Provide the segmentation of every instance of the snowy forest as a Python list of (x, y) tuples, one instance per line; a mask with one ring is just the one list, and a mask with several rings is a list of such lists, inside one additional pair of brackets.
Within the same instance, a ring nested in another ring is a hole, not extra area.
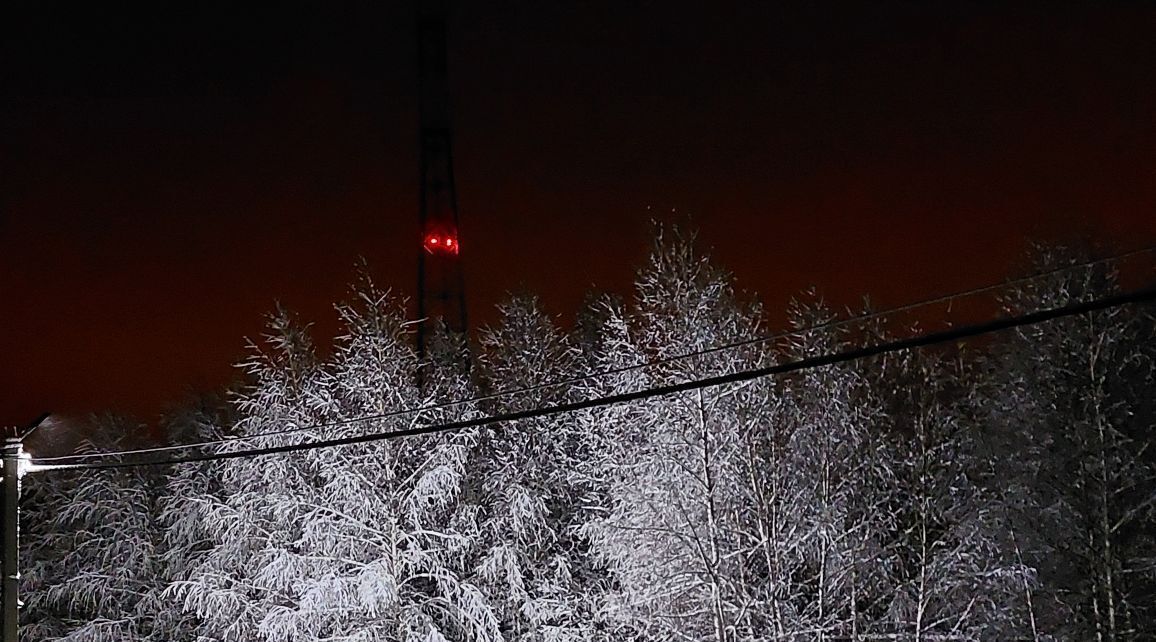
[[(1097, 640), (1156, 640), (1156, 307), (1138, 304), (1075, 316), (937, 348), (905, 351), (701, 390), (462, 430), (266, 456), (103, 470), (45, 470), (25, 477), (22, 525), (22, 639), (31, 642), (405, 642)], [(269, 315), (266, 335), (250, 345), (242, 387), (170, 415), (164, 428), (171, 443), (214, 442), (209, 451), (224, 452), (409, 428), (593, 398), (824, 354), (921, 332), (920, 325), (871, 315), (860, 323), (830, 323), (845, 314), (804, 293), (784, 311), (765, 310), (687, 236), (661, 231), (626, 297), (593, 294), (565, 327), (532, 296), (513, 296), (499, 306), (499, 319), (467, 341), (442, 331), (424, 360), (416, 354), (407, 303), (360, 271), (347, 301), (335, 306), (344, 329), (331, 348), (314, 346), (307, 325), (282, 309)], [(1120, 289), (1110, 265), (1056, 270), (1080, 260), (1064, 250), (1036, 249), (1035, 270), (1048, 276), (1006, 288), (997, 299), (1002, 314), (1023, 313), (1105, 295)], [(136, 423), (104, 416), (81, 450), (108, 451), (136, 443)], [(791, 330), (773, 341), (754, 341), (782, 327)]]

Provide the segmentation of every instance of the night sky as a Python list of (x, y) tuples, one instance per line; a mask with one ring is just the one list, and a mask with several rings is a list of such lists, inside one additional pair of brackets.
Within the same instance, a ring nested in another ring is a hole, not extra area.
[[(1156, 12), (1144, 3), (990, 3), (569, 2), (511, 1), (459, 3), (450, 21), (450, 67), (463, 250), (471, 318), (486, 323), (506, 291), (532, 291), (566, 323), (592, 287), (625, 293), (650, 241), (650, 220), (692, 222), (704, 247), (765, 301), (774, 324), (789, 297), (812, 284), (836, 304), (851, 304), (866, 294), (885, 307), (1021, 274), (1028, 238), (1083, 241), (1123, 250), (1156, 243)], [(0, 423), (24, 423), (44, 409), (68, 415), (119, 409), (149, 420), (194, 391), (218, 388), (236, 376), (233, 366), (277, 299), (312, 322), (321, 344), (336, 330), (332, 303), (345, 295), (358, 256), (365, 256), (380, 282), (412, 297), (417, 253), (417, 108), (413, 4), (397, 2), (281, 3), (273, 13), (230, 3), (42, 3), (8, 3), (0, 15)]]

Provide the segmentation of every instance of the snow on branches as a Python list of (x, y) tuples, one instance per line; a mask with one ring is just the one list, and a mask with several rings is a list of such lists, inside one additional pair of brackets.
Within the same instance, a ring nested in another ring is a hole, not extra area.
[[(103, 642), (564, 642), (701, 640), (715, 642), (930, 640), (1142, 640), (1156, 635), (1156, 449), (1152, 446), (1155, 325), (1151, 307), (1113, 310), (1034, 326), (969, 347), (908, 352), (685, 393), (472, 429), (267, 456), (159, 468), (45, 473), (25, 480), (25, 639)], [(426, 360), (416, 356), (404, 302), (376, 286), (363, 268), (348, 300), (336, 307), (344, 330), (326, 357), (315, 351), (307, 327), (279, 309), (241, 367), (248, 380), (219, 409), (191, 409), (170, 419), (175, 441), (217, 440), (220, 452), (395, 430), (624, 393), (838, 351), (885, 338), (884, 325), (830, 326), (836, 313), (810, 294), (786, 310), (788, 334), (768, 343), (763, 309), (736, 292), (730, 277), (677, 231), (660, 231), (631, 298), (592, 297), (568, 331), (531, 296), (510, 297), (474, 344), (435, 325)], [(1115, 275), (1102, 271), (1061, 276), (1010, 292), (1006, 304), (1013, 313), (1095, 296), (1112, 290)], [(93, 445), (103, 449), (124, 444), (125, 426), (107, 419)]]

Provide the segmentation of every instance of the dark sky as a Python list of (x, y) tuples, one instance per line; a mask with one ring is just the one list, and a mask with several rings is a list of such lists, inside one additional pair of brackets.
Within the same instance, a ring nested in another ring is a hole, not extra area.
[[(469, 303), (473, 319), (493, 320), (492, 306), (511, 288), (539, 292), (550, 310), (569, 319), (590, 287), (625, 292), (648, 243), (650, 218), (694, 221), (704, 245), (767, 303), (774, 322), (788, 297), (812, 284), (838, 304), (866, 295), (887, 306), (998, 280), (1022, 270), (1026, 239), (1080, 239), (1127, 248), (1156, 243), (1156, 12), (1142, 3), (1007, 3), (553, 2), (507, 0), (460, 4), (451, 20), (449, 57), (456, 133), (456, 164)], [(417, 176), (416, 87), (413, 5), (399, 2), (286, 2), (264, 11), (234, 3), (40, 3), (7, 3), (0, 18), (0, 423), (25, 422), (43, 409), (71, 415), (112, 408), (151, 418), (189, 391), (220, 386), (276, 299), (313, 321), (322, 340), (335, 329), (331, 304), (344, 295), (357, 255), (366, 256), (380, 281), (412, 296), (415, 281)]]

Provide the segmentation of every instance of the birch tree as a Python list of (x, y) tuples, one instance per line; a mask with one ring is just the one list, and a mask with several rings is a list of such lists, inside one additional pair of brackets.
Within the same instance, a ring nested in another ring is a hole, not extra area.
[[(993, 362), (1003, 391), (993, 430), (1017, 457), (1001, 462), (1000, 475), (1014, 482), (1024, 495), (1012, 516), (1020, 526), (1016, 544), (1030, 564), (1039, 569), (1040, 589), (1033, 598), (1036, 630), (1056, 637), (1106, 641), (1147, 639), (1156, 633), (1156, 564), (1156, 458), (1152, 442), (1156, 415), (1153, 405), (1154, 324), (1151, 306), (1115, 308), (1018, 330)], [(1117, 288), (1115, 274), (1101, 265), (1062, 273), (1012, 293), (1006, 302), (1011, 312), (1026, 312), (1109, 294)], [(1048, 270), (1071, 260), (1063, 251), (1043, 251), (1037, 265)]]
[[(752, 477), (766, 561), (777, 570), (772, 576), (778, 587), (770, 607), (775, 635), (780, 638), (823, 639), (857, 637), (877, 630), (873, 622), (890, 591), (881, 569), (887, 543), (880, 536), (891, 524), (887, 490), (893, 483), (893, 460), (875, 428), (880, 409), (867, 387), (862, 364), (839, 364), (809, 369), (780, 379), (772, 412), (752, 453), (766, 463), (751, 468), (762, 472)], [(791, 330), (780, 353), (783, 360), (794, 361), (839, 351), (847, 347), (842, 330), (832, 324), (834, 316), (812, 293), (792, 303), (788, 316)]]
[[(478, 477), (483, 545), (475, 572), (488, 589), (492, 602), (499, 608), (506, 637), (511, 640), (589, 640), (592, 631), (582, 575), (575, 573), (587, 551), (575, 525), (583, 488), (573, 473), (584, 457), (583, 440), (573, 415), (559, 415), (502, 424), (484, 432), (474, 472)], [(532, 297), (516, 297), (499, 306), (499, 324), (482, 332), (479, 359), (482, 377), (492, 390), (529, 389), (520, 393), (503, 396), (487, 404), (490, 412), (506, 412), (550, 405), (574, 399), (572, 387), (547, 385), (573, 375), (577, 350)]]
[(976, 453), (977, 424), (972, 418), (969, 382), (975, 377), (968, 364), (957, 355), (915, 351), (900, 353), (883, 361), (879, 382), (892, 385), (886, 430), (894, 442), (897, 482), (894, 501), (895, 527), (886, 564), (890, 569), (895, 592), (887, 616), (892, 633), (915, 640), (972, 639), (1005, 639), (1008, 629), (1009, 602), (1018, 596), (1024, 578), (1022, 565), (1012, 562), (1000, 551), (1001, 527), (995, 498), (976, 482), (984, 468)]
[[(609, 515), (587, 526), (598, 555), (610, 570), (616, 584), (607, 604), (608, 616), (639, 638), (733, 640), (749, 618), (750, 601), (743, 585), (744, 556), (751, 551), (750, 537), (744, 533), (746, 504), (741, 430), (733, 415), (741, 392), (762, 396), (755, 388), (738, 386), (705, 394), (695, 393), (632, 404), (617, 420), (635, 424), (615, 450), (618, 470), (611, 481)], [(752, 337), (759, 329), (758, 308), (745, 309), (736, 301), (728, 276), (696, 253), (690, 240), (660, 236), (648, 262), (638, 277), (632, 325), (638, 353), (660, 360), (713, 347), (719, 343)], [(733, 371), (758, 360), (757, 349), (671, 361), (645, 372), (649, 383), (660, 384)]]

